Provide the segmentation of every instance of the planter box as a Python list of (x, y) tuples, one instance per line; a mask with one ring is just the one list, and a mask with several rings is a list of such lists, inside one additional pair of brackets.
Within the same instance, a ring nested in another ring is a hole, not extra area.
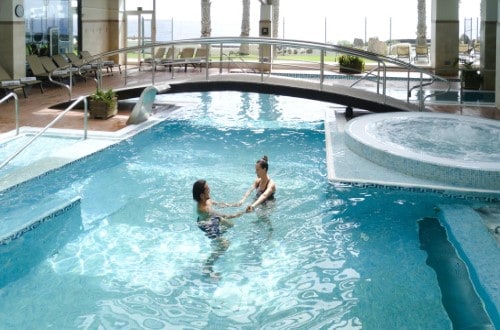
[(360, 68), (342, 67), (339, 67), (339, 71), (340, 73), (353, 74), (358, 74), (362, 72), (362, 69)]
[(110, 107), (105, 102), (101, 101), (97, 101), (89, 100), (89, 113), (91, 118), (96, 119), (106, 119), (111, 117), (117, 114), (117, 98), (114, 98), (114, 100)]
[(476, 70), (474, 69), (463, 69), (461, 72), (461, 85), (463, 89), (474, 90), (479, 90), (481, 86), (483, 79), (482, 75)]

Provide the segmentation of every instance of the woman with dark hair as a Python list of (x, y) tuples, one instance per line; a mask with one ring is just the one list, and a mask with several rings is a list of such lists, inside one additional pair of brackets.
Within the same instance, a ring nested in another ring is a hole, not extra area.
[(198, 180), (193, 184), (192, 195), (193, 193), (193, 198), (197, 203), (197, 225), (212, 241), (214, 250), (205, 262), (204, 272), (214, 278), (218, 278), (218, 274), (213, 271), (213, 265), (218, 258), (226, 251), (229, 246), (229, 241), (221, 236), (226, 230), (234, 225), (229, 219), (236, 218), (246, 213), (243, 211), (230, 215), (218, 213), (212, 209), (212, 206), (217, 204), (210, 199), (210, 189), (206, 181), (207, 180)]
[(236, 205), (242, 205), (244, 202), (253, 191), (256, 193), (254, 201), (246, 207), (246, 212), (251, 212), (259, 205), (265, 205), (268, 201), (272, 201), (275, 199), (274, 195), (276, 191), (276, 185), (273, 180), (269, 178), (268, 174), (268, 170), (269, 166), (268, 157), (264, 155), (261, 159), (257, 160), (255, 167), (257, 178), (249, 189), (242, 198)]
[(212, 205), (217, 205), (217, 203), (212, 201), (210, 195), (210, 188), (205, 180), (197, 180), (193, 186), (193, 198), (197, 203), (197, 213), (198, 217), (197, 219), (198, 227), (206, 233), (209, 238), (217, 238), (228, 228), (234, 225), (229, 219), (238, 217), (245, 213), (244, 211), (229, 215), (218, 213), (212, 209)]

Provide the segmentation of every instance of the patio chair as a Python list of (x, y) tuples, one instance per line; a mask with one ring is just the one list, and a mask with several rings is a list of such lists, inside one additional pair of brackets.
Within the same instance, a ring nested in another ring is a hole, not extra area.
[[(115, 63), (114, 61), (108, 60), (103, 60), (101, 64), (102, 64), (102, 67), (105, 67), (108, 73), (113, 73), (113, 69), (114, 67), (118, 67), (119, 72), (121, 75), (122, 72), (120, 63)], [(80, 53), (81, 58), (88, 63), (92, 64), (96, 62), (98, 60), (92, 61), (94, 57), (89, 51), (83, 50)]]
[(459, 58), (462, 59), (470, 60), (470, 57), (471, 49), (467, 43), (459, 43), (458, 48)]
[(417, 62), (420, 57), (425, 58), (428, 64), (429, 62), (429, 53), (428, 48), (425, 44), (425, 46), (421, 46), (417, 45), (415, 49), (415, 54), (414, 61)]
[(396, 47), (397, 57), (398, 59), (403, 58), (408, 58), (408, 61), (410, 61), (410, 46), (408, 45), (399, 45)]
[(158, 63), (161, 63), (163, 56), (165, 55), (166, 49), (165, 47), (161, 47), (157, 48), (153, 57), (145, 58), (141, 61), (140, 62), (139, 66), (140, 68), (144, 65), (146, 64), (151, 66), (155, 68)]
[(42, 56), (38, 58), (40, 62), (47, 73), (47, 74), (51, 74), (52, 77), (62, 81), (71, 77), (71, 75), (68, 68), (61, 68), (57, 67), (51, 57), (46, 56)]
[(43, 87), (42, 85), (42, 81), (38, 80), (34, 77), (26, 77), (18, 79), (14, 79), (8, 74), (4, 68), (0, 64), (0, 86), (2, 90), (6, 91), (14, 91), (22, 88), (25, 99), (27, 95), (26, 89), (30, 90), (32, 86), (38, 85), (42, 94), (44, 93)]
[(172, 64), (174, 66), (184, 66), (184, 71), (187, 72), (187, 66), (190, 65), (195, 66), (193, 63), (193, 57), (195, 52), (195, 48), (191, 47), (185, 47), (180, 53), (180, 54), (179, 58), (175, 60)]
[(209, 50), (206, 46), (202, 46), (202, 47), (197, 48), (193, 59), (193, 66), (199, 66), (201, 73), (202, 66), (207, 63), (207, 57)]
[(68, 58), (67, 59), (63, 56), (59, 54), (53, 55), (52, 58), (53, 60), (59, 68), (59, 69), (63, 69), (67, 68), (71, 65), (74, 74), (76, 74), (82, 78), (86, 81), (89, 75), (95, 76), (95, 69), (92, 69), (91, 65), (84, 64), (82, 60), (77, 64), (70, 60), (68, 55), (72, 55), (78, 57), (73, 53), (67, 53)]
[[(45, 81), (49, 79), (49, 71), (46, 70), (42, 63), (41, 58), (36, 55), (30, 55), (26, 57), (31, 73), (39, 80)], [(60, 71), (59, 74), (56, 70), (56, 72), (51, 75), (57, 79), (64, 79), (70, 76), (66, 71)], [(44, 60), (49, 64), (50, 64), (48, 61)], [(55, 66), (54, 62), (51, 64)], [(52, 61), (49, 57), (48, 60)]]
[(46, 71), (37, 55), (33, 54), (26, 57), (28, 64), (29, 68), (34, 76), (38, 79), (41, 80), (47, 80), (48, 78), (48, 72)]
[(162, 66), (169, 67), (169, 71), (171, 71), (172, 65), (178, 58), (179, 56), (179, 50), (176, 48), (172, 47), (169, 47), (165, 56), (158, 64), (157, 62), (157, 66)]

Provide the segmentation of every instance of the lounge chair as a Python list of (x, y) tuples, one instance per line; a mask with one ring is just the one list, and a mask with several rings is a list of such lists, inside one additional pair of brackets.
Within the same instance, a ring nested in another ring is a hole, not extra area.
[(184, 66), (185, 72), (187, 72), (187, 66), (190, 65), (195, 66), (193, 63), (193, 57), (195, 52), (195, 48), (189, 47), (185, 47), (180, 53), (180, 54), (179, 58), (175, 60), (172, 64), (174, 66)]
[(408, 61), (410, 61), (410, 46), (408, 45), (397, 45), (396, 50), (398, 59), (403, 58), (408, 58)]
[(38, 58), (40, 62), (48, 74), (51, 74), (52, 77), (62, 81), (71, 77), (70, 71), (69, 68), (61, 68), (57, 66), (54, 62), (51, 57), (46, 56), (42, 56)]
[(414, 61), (417, 62), (420, 57), (421, 59), (421, 57), (426, 59), (427, 63), (429, 63), (429, 55), (428, 48), (425, 44), (425, 46), (419, 46), (417, 45), (415, 49), (415, 54)]
[(26, 99), (26, 93), (23, 86), (20, 81), (21, 80), (15, 80), (11, 78), (8, 74), (3, 68), (4, 67), (0, 67), (0, 88), (4, 93), (6, 95), (11, 92), (15, 92), (16, 90), (23, 89), (24, 96)]
[[(118, 67), (120, 75), (122, 73), (121, 68), (121, 64), (115, 62), (110, 60), (103, 60), (101, 64), (103, 68), (104, 67), (105, 67), (108, 73), (112, 73), (114, 67)], [(82, 50), (80, 53), (81, 58), (88, 63), (93, 64), (97, 62), (97, 59), (94, 59), (94, 56), (88, 51)]]
[(207, 63), (207, 56), (209, 52), (209, 50), (206, 46), (202, 46), (202, 47), (197, 48), (193, 60), (193, 66), (199, 66), (201, 73), (202, 66)]
[(141, 61), (139, 67), (140, 65), (140, 69), (143, 65), (149, 65), (155, 68), (158, 63), (161, 63), (162, 60), (164, 55), (165, 55), (166, 49), (165, 47), (161, 47), (157, 48), (153, 57), (146, 58)]
[[(53, 60), (60, 69), (70, 68), (68, 67), (71, 65), (74, 74), (76, 74), (82, 78), (86, 81), (89, 75), (95, 76), (95, 70), (91, 66), (83, 63), (82, 61), (77, 64), (70, 60), (59, 54), (51, 56)], [(72, 55), (76, 57), (73, 53)]]
[(158, 63), (157, 62), (157, 66), (162, 66), (169, 67), (169, 71), (171, 71), (172, 65), (178, 58), (179, 56), (179, 51), (176, 47), (175, 49), (173, 46), (168, 48), (167, 53), (163, 59)]
[(467, 43), (459, 43), (458, 50), (460, 60), (461, 59), (463, 59), (470, 60), (471, 50), (472, 50)]
[[(26, 57), (28, 64), (32, 74), (39, 80), (49, 80), (49, 71), (46, 70), (42, 63), (41, 58), (36, 55), (30, 55)], [(56, 68), (56, 72), (52, 74), (52, 77), (59, 79), (63, 79), (69, 77), (68, 71), (61, 71), (57, 72), (57, 66)], [(55, 66), (54, 62), (51, 64)], [(48, 60), (52, 61), (49, 57)]]
[(1, 82), (0, 86), (2, 90), (9, 91), (14, 91), (22, 88), (25, 99), (27, 96), (26, 90), (34, 86), (38, 85), (42, 94), (44, 93), (43, 87), (42, 85), (42, 81), (38, 80), (34, 77), (26, 77), (18, 79), (12, 79), (12, 78), (0, 64), (0, 82)]

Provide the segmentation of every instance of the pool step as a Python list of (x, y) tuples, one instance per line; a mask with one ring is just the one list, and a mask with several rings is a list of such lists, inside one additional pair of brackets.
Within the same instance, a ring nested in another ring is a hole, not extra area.
[(28, 208), (25, 208), (8, 212), (2, 215), (0, 222), (0, 246), (5, 245), (21, 237), (26, 233), (36, 228), (42, 224), (53, 219), (75, 207), (79, 207), (81, 202), (81, 197), (75, 197), (70, 199), (63, 197), (51, 196), (32, 205)]
[[(5, 174), (0, 173), (1, 178), (0, 183), (0, 191), (4, 190), (54, 169), (58, 168), (77, 160), (104, 148), (116, 142), (115, 140), (96, 139), (88, 140), (79, 140), (71, 144), (50, 153), (50, 156), (35, 160), (26, 166), (20, 166)], [(29, 153), (29, 148), (23, 152)]]
[(464, 205), (440, 205), (439, 221), (445, 227), (448, 234), (448, 238), (456, 249), (458, 254), (468, 267), (471, 279), (476, 290), (483, 300), (487, 311), (493, 323), (495, 328), (500, 329), (500, 283), (499, 279), (500, 269), (499, 257), (500, 253), (500, 248), (496, 241), (483, 222), (481, 217), (476, 211), (469, 207)]

